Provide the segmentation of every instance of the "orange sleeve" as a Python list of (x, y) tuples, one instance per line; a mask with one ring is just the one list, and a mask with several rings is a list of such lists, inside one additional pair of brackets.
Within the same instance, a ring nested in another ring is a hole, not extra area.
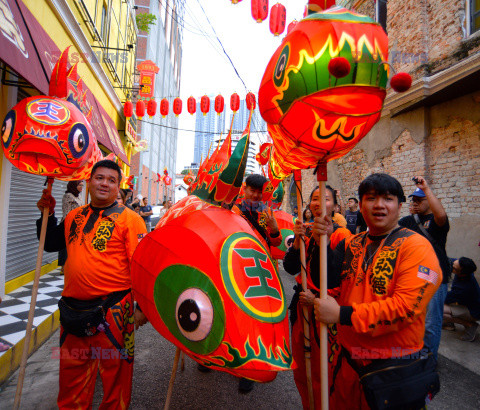
[(333, 221), (341, 227), (344, 228), (346, 228), (347, 224), (347, 222), (345, 218), (339, 213), (334, 213)]
[(364, 303), (352, 303), (353, 310), (351, 321), (356, 333), (368, 333), (375, 336), (397, 331), (410, 324), (426, 311), (428, 303), (442, 282), (442, 275), (440, 265), (433, 249), (428, 240), (420, 235), (413, 235), (405, 240), (399, 252), (394, 273), (393, 291), (389, 292), (390, 296), (383, 299)]
[(340, 242), (340, 241), (353, 235), (348, 229), (344, 228), (337, 228), (339, 229), (335, 230), (330, 237), (330, 246), (332, 250), (336, 250), (335, 249)]
[(133, 254), (138, 244), (143, 238), (147, 233), (146, 226), (142, 217), (132, 211), (127, 213), (127, 221), (125, 233), (125, 243), (128, 259), (131, 265)]

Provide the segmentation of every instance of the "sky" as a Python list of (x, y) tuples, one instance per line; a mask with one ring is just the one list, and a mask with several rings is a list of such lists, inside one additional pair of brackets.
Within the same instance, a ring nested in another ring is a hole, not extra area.
[[(183, 48), (180, 96), (184, 102), (184, 112), (180, 115), (179, 128), (190, 130), (195, 129), (195, 116), (190, 116), (186, 110), (186, 101), (192, 94), (198, 101), (203, 94), (212, 95), (222, 94), (225, 100), (225, 106), (229, 105), (231, 93), (237, 92), (242, 100), (249, 90), (257, 94), (266, 66), (286, 33), (276, 37), (269, 31), (269, 17), (261, 23), (256, 23), (251, 14), (251, 0), (244, 0), (234, 5), (228, 0), (186, 0), (185, 23), (183, 34)], [(193, 161), (194, 132), (179, 131), (178, 136), (176, 171), (179, 172)], [(287, 25), (294, 19), (300, 20), (307, 0), (281, 0), (280, 2), (286, 7)], [(214, 29), (245, 85), (241, 81), (224, 53), (214, 33)], [(269, 0), (269, 9), (277, 2)]]

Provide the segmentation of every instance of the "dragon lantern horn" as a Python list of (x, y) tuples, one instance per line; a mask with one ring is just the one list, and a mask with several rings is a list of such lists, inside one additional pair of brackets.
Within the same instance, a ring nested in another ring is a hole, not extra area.
[(65, 98), (67, 95), (67, 71), (68, 55), (70, 46), (68, 46), (62, 53), (60, 57), (57, 61), (52, 72), (49, 85), (49, 96), (55, 96), (61, 98)]

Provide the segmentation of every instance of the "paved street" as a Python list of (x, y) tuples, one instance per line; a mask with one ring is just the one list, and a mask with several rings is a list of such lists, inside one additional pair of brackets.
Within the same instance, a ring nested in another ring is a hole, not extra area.
[[(296, 390), (291, 372), (280, 373), (274, 382), (267, 384), (257, 384), (252, 392), (247, 395), (238, 394), (238, 379), (230, 375), (219, 372), (202, 373), (197, 370), (196, 363), (187, 356), (184, 371), (179, 370), (176, 379), (171, 404), (171, 409), (223, 409), (227, 408), (244, 409), (301, 409), (300, 399)], [(162, 338), (149, 324), (140, 329), (136, 337), (136, 355), (132, 402), (131, 409), (162, 409), (165, 401), (175, 350), (174, 346)], [(55, 409), (58, 390), (58, 361), (50, 359), (52, 349), (58, 344), (58, 331), (29, 359), (22, 399), (22, 409)], [(442, 389), (428, 409), (480, 409), (480, 370), (478, 366), (472, 371), (440, 355), (439, 367)], [(0, 393), (0, 408), (12, 408), (18, 370), (14, 377), (2, 386)], [(458, 353), (462, 355), (471, 355), (471, 362), (477, 362), (480, 351), (480, 341), (474, 343), (462, 344), (467, 350)], [(283, 272), (282, 277), (288, 299), (291, 299), (293, 279)], [(101, 400), (101, 383), (98, 382), (94, 402), (94, 408), (98, 408)], [(446, 343), (451, 347), (455, 345), (453, 340), (456, 336), (456, 332), (445, 334)]]

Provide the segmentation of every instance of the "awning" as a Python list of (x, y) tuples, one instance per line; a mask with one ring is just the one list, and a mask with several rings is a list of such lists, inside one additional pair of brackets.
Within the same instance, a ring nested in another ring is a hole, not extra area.
[[(50, 75), (57, 60), (61, 55), (61, 51), (21, 0), (0, 0), (0, 58), (27, 81), (44, 94), (48, 94), (49, 82)], [(120, 160), (129, 165), (120, 137), (113, 121), (88, 88), (84, 82), (83, 86), (87, 91), (87, 102), (92, 108), (92, 118), (91, 125), (95, 133), (98, 142), (116, 155)]]
[(22, 14), (15, 0), (0, 0), (0, 51), (0, 59), (15, 70), (20, 75), (42, 93), (48, 94), (48, 73), (44, 70), (37, 53), (30, 33)]

